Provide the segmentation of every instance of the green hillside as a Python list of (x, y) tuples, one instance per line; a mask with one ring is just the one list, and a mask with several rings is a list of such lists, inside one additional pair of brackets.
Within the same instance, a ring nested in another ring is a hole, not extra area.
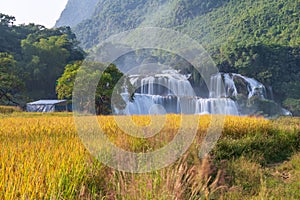
[[(290, 0), (286, 1), (282, 0), (275, 1), (269, 0), (252, 0), (248, 1), (244, 0), (240, 1), (232, 0), (204, 0), (200, 1), (194, 0), (177, 0), (173, 1), (161, 0), (140, 0), (142, 1), (132, 0), (115, 1), (107, 0), (99, 0), (96, 7), (83, 6), (77, 2), (77, 9), (74, 5), (76, 0), (70, 0), (68, 4), (73, 5), (74, 8), (67, 6), (61, 18), (57, 21), (70, 21), (62, 24), (72, 26), (80, 39), (84, 47), (89, 48), (98, 42), (111, 34), (137, 27), (152, 26), (170, 27), (181, 31), (198, 40), (203, 44), (209, 47), (217, 47), (225, 43), (235, 41), (244, 44), (256, 44), (261, 42), (265, 44), (276, 44), (294, 46), (299, 46), (300, 41), (299, 38), (300, 31), (299, 26), (299, 14), (300, 2)], [(82, 12), (94, 13), (88, 19), (80, 16)], [(76, 20), (71, 20), (73, 15), (77, 15)], [(81, 21), (77, 26), (74, 22), (79, 21), (81, 17)], [(72, 15), (64, 14), (71, 11)]]

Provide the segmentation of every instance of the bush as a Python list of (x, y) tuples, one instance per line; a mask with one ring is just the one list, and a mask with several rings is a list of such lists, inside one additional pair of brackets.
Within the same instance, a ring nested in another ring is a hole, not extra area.
[(22, 110), (18, 107), (12, 106), (0, 106), (0, 113), (5, 114), (13, 113), (14, 112), (19, 112)]
[(295, 99), (290, 98), (286, 99), (283, 103), (283, 104), (287, 109), (291, 111), (294, 116), (300, 116), (300, 99)]

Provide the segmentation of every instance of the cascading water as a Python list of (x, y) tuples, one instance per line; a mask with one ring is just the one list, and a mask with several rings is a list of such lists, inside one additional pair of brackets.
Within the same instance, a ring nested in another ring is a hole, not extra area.
[[(166, 70), (161, 73), (150, 76), (132, 75), (129, 77), (132, 85), (137, 89), (134, 96), (134, 101), (131, 102), (127, 101), (127, 105), (125, 109), (121, 111), (119, 110), (115, 110), (116, 114), (157, 114), (172, 113), (179, 114), (177, 113), (190, 114), (216, 114), (239, 115), (236, 103), (229, 98), (221, 98), (223, 95), (221, 89), (214, 91), (214, 94), (210, 93), (210, 98), (201, 98), (196, 96), (192, 87), (188, 80), (189, 76), (183, 75), (175, 70)], [(222, 84), (220, 83), (214, 83), (219, 81), (213, 77), (212, 78), (213, 84)], [(128, 98), (128, 93), (123, 93), (124, 100)], [(155, 109), (159, 105), (160, 109)]]
[[(225, 97), (227, 98), (232, 97), (236, 97), (238, 94), (245, 93), (246, 91), (247, 95), (248, 99), (249, 99), (255, 95), (262, 99), (266, 99), (266, 90), (265, 86), (261, 83), (252, 78), (250, 78), (243, 76), (239, 74), (231, 73), (232, 74), (224, 73), (219, 73), (212, 76), (211, 79), (210, 97), (213, 98), (218, 98)], [(239, 92), (236, 83), (238, 81), (244, 85), (240, 90), (244, 90)], [(222, 85), (224, 85), (224, 88), (222, 88)]]
[[(159, 74), (149, 75), (130, 75), (129, 78), (131, 83), (136, 89), (133, 101), (128, 101), (129, 94), (125, 92), (121, 95), (126, 102), (127, 107), (123, 110), (114, 109), (115, 114), (140, 115), (173, 113), (177, 114), (181, 113), (186, 114), (214, 114), (237, 115), (246, 115), (252, 113), (247, 111), (241, 112), (240, 106), (235, 100), (240, 94), (248, 99), (255, 97), (262, 100), (268, 99), (265, 86), (254, 79), (243, 76), (239, 74), (231, 73), (219, 73), (211, 76), (209, 90), (209, 94), (208, 98), (203, 98), (196, 96), (189, 79), (190, 75), (184, 75), (175, 70), (166, 70)], [(280, 108), (281, 114), (286, 115), (291, 114), (286, 110)]]

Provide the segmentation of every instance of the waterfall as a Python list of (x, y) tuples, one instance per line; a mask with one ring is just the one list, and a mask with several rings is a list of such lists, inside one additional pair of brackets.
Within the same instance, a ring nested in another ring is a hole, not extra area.
[[(234, 73), (228, 74), (230, 73), (219, 73), (212, 76), (211, 79), (210, 97), (212, 98), (229, 97), (235, 97), (240, 93), (242, 93), (242, 91), (238, 92), (237, 86), (235, 82), (239, 79), (245, 86), (246, 84), (246, 91), (248, 94), (248, 99), (249, 99), (255, 95), (259, 96), (260, 98), (265, 99), (266, 97), (266, 90), (265, 86), (261, 83), (252, 78), (250, 78)], [(224, 85), (224, 88), (221, 88), (222, 85)], [(242, 89), (245, 90), (245, 88)]]
[(233, 78), (238, 77), (242, 79), (247, 83), (248, 95), (248, 99), (249, 99), (255, 95), (257, 95), (261, 98), (265, 99), (266, 97), (266, 91), (265, 86), (261, 83), (252, 78), (250, 78), (243, 76), (239, 74), (232, 74)]
[[(210, 98), (205, 99), (196, 96), (193, 88), (188, 80), (191, 75), (183, 75), (175, 70), (164, 70), (161, 74), (149, 75), (144, 76), (140, 75), (133, 75), (129, 76), (131, 84), (136, 88), (137, 88), (132, 102), (128, 101), (128, 95), (125, 91), (122, 95), (127, 104), (126, 108), (122, 111), (115, 109), (115, 114), (123, 114), (140, 115), (173, 113), (177, 114), (181, 113), (186, 114), (216, 114), (239, 115), (236, 103), (229, 98), (220, 98), (225, 95), (221, 94), (222, 89), (218, 89), (215, 94), (210, 94)], [(212, 77), (213, 84), (217, 87), (221, 88), (221, 84), (218, 79)], [(160, 105), (160, 109), (155, 109), (157, 105)]]
[[(268, 100), (265, 86), (261, 83), (252, 78), (246, 77), (239, 74), (231, 73), (219, 73), (211, 76), (209, 86), (209, 98), (203, 98), (196, 96), (193, 88), (189, 80), (190, 76), (181, 74), (176, 70), (165, 70), (158, 74), (148, 75), (130, 75), (129, 78), (131, 84), (136, 88), (133, 101), (128, 101), (129, 94), (125, 91), (121, 94), (126, 103), (126, 108), (122, 110), (114, 109), (114, 114), (138, 115), (159, 114), (173, 113), (178, 114), (211, 114), (242, 115), (252, 114), (257, 111), (241, 111), (241, 106), (233, 99), (237, 99), (241, 95), (248, 99), (255, 97), (262, 100)], [(281, 108), (281, 114), (288, 116), (289, 112)]]

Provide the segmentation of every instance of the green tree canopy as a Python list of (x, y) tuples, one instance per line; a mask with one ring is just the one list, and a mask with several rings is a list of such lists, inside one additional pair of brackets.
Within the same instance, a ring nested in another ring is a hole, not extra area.
[[(112, 113), (112, 109), (111, 104), (114, 103), (119, 108), (123, 109), (125, 105), (125, 101), (121, 98), (122, 86), (125, 84), (129, 85), (127, 80), (114, 64), (110, 64), (106, 69), (107, 64), (99, 63), (76, 62), (76, 63), (67, 65), (64, 72), (62, 76), (58, 79), (56, 89), (59, 99), (67, 99), (71, 100), (74, 87), (75, 80), (78, 73), (80, 73), (76, 87), (81, 91), (81, 95), (82, 99), (78, 99), (76, 100), (82, 102), (82, 107), (88, 107), (89, 104), (91, 104), (90, 100), (88, 99), (89, 91), (80, 90), (80, 88), (85, 88), (89, 84), (93, 85), (95, 81), (98, 82), (95, 95), (95, 100), (96, 110), (97, 114), (108, 114)], [(111, 98), (114, 92), (114, 99)]]
[[(45, 98), (56, 98), (55, 87), (56, 81), (62, 74), (66, 65), (84, 59), (85, 55), (84, 51), (79, 47), (79, 43), (76, 38), (75, 34), (71, 31), (70, 27), (62, 27), (50, 29), (45, 28), (43, 25), (36, 25), (32, 23), (27, 25), (23, 24), (18, 26), (14, 25), (15, 17), (3, 14), (0, 13), (0, 53), (2, 53), (1, 58), (1, 87), (2, 93), (1, 98), (10, 98), (10, 102), (20, 103), (24, 105), (27, 102), (21, 101), (17, 101), (10, 97), (25, 96), (31, 100), (35, 100)], [(16, 89), (22, 86), (22, 89)], [(12, 88), (16, 88), (13, 90), (9, 90)], [(11, 96), (6, 95), (11, 94)]]
[(18, 105), (20, 102), (21, 98), (20, 94), (23, 90), (24, 88), (24, 83), (14, 74), (17, 74), (16, 69), (16, 62), (13, 57), (13, 56), (7, 53), (0, 53), (0, 103), (5, 104), (13, 104)]
[(60, 76), (63, 72), (64, 66), (66, 65), (71, 53), (65, 47), (69, 42), (66, 35), (56, 36), (51, 36), (47, 38), (42, 38), (37, 41), (32, 41), (29, 34), (27, 39), (23, 40), (21, 44), (23, 53), (23, 57), (26, 64), (25, 65), (24, 72), (27, 73), (26, 84), (28, 92), (34, 97), (55, 98), (55, 82)]

